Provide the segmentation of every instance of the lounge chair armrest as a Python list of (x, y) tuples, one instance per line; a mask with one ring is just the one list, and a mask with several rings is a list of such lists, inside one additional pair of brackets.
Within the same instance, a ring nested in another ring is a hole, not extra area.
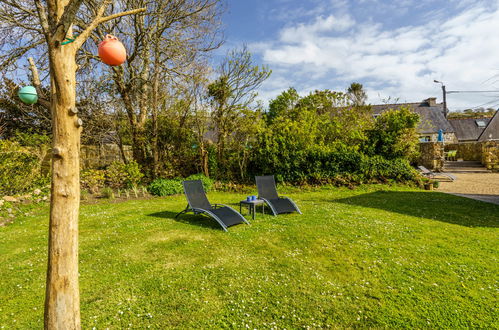
[(195, 213), (195, 214), (207, 212), (207, 210), (199, 208), (191, 208), (188, 210)]
[(219, 203), (211, 205), (215, 208), (222, 207), (230, 207), (228, 205), (222, 204), (217, 204)]

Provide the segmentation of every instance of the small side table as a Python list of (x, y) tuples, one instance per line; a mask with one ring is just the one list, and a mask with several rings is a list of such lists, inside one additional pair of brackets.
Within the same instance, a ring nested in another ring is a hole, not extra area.
[(264, 215), (265, 202), (264, 201), (260, 199), (255, 199), (257, 200), (250, 200), (252, 201), (244, 200), (240, 201), (240, 214), (242, 210), (242, 205), (248, 205), (249, 212), (252, 217), (253, 221), (255, 219), (256, 207), (258, 205), (262, 205), (262, 211)]

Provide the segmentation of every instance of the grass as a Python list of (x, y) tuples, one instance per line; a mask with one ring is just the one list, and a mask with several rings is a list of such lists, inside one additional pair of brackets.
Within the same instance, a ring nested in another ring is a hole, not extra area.
[[(329, 188), (301, 192), (297, 190), (283, 191), (297, 202), (305, 215), (292, 214), (275, 217), (259, 213), (251, 225), (237, 225), (225, 233), (214, 222), (202, 216), (184, 215), (176, 220), (172, 217), (186, 205), (184, 196), (81, 206), (80, 223), (80, 279), (82, 328), (221, 328), (379, 327), (452, 328), (498, 328), (497, 308), (498, 278), (498, 244), (499, 206), (435, 192), (427, 192), (403, 187), (365, 186), (354, 190)], [(0, 328), (34, 329), (43, 327), (43, 307), (45, 282), (48, 210), (46, 206), (6, 227), (0, 227)], [(243, 194), (209, 193), (211, 202), (236, 203), (244, 198)]]

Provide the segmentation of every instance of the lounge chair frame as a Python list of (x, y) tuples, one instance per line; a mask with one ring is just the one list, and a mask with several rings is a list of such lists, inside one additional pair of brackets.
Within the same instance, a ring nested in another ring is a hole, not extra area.
[(286, 196), (278, 195), (276, 187), (275, 180), (273, 175), (269, 175), (271, 176), (256, 176), (255, 179), (257, 183), (257, 187), (259, 195), (258, 198), (262, 200), (268, 205), (272, 212), (275, 217), (279, 214), (276, 209), (275, 207), (270, 200), (270, 199), (261, 196), (261, 192), (259, 188), (259, 181), (264, 180), (272, 180), (272, 184), (270, 187), (273, 191), (279, 200), (280, 199), (284, 199), (289, 201), (294, 207), (296, 211), (300, 214), (302, 214), (301, 210), (299, 208), (295, 202), (290, 198)]
[[(216, 220), (218, 224), (222, 227), (224, 231), (228, 232), (228, 226), (226, 226), (222, 219), (212, 212), (210, 210), (219, 208), (226, 207), (231, 210), (241, 218), (242, 222), (249, 224), (251, 223), (233, 208), (227, 205), (223, 204), (210, 204), (211, 209), (204, 208), (195, 206), (193, 206), (194, 202), (190, 197), (188, 192), (188, 188), (186, 188), (186, 184), (189, 181), (183, 181), (184, 193), (187, 199), (188, 203), (185, 209), (175, 215), (175, 219), (180, 215), (188, 212), (192, 212), (195, 214), (199, 214), (206, 215)], [(202, 186), (202, 182), (199, 180), (193, 180), (190, 182), (196, 181), (200, 182), (195, 184), (200, 184), (206, 197), (206, 195)]]
[[(264, 198), (260, 197), (258, 198), (262, 200), (269, 206), (274, 216), (277, 216), (278, 214), (275, 208), (270, 201)], [(296, 211), (300, 214), (302, 214), (301, 210), (299, 208), (293, 200), (288, 197), (284, 196), (280, 195), (282, 196), (279, 196), (279, 199), (286, 199), (290, 201), (296, 209)]]
[(420, 165), (418, 168), (421, 174), (431, 179), (435, 179), (436, 176), (442, 176), (449, 179), (451, 181), (455, 181), (456, 179), (457, 178), (453, 175), (448, 173), (442, 173), (440, 172), (436, 173), (430, 170), (425, 167)]

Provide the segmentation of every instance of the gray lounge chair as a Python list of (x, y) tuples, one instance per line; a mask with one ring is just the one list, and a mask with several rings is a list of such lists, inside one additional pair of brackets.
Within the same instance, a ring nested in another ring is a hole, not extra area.
[(286, 213), (297, 212), (302, 215), (302, 213), (298, 207), (290, 198), (283, 196), (279, 196), (277, 192), (275, 182), (273, 174), (272, 176), (255, 176), (258, 193), (258, 198), (263, 200), (267, 203), (275, 217), (277, 214)]
[(430, 170), (423, 166), (418, 166), (418, 168), (421, 174), (431, 179), (440, 179), (436, 177), (438, 176), (443, 177), (448, 179), (451, 181), (455, 181), (456, 179), (457, 178), (453, 175), (448, 173), (440, 173), (442, 172), (436, 173)]
[(176, 218), (181, 214), (189, 212), (193, 212), (195, 214), (205, 214), (216, 220), (225, 231), (227, 231), (228, 227), (241, 223), (249, 223), (242, 215), (232, 208), (223, 204), (210, 204), (203, 188), (201, 180), (189, 180), (187, 181), (183, 181), (184, 192), (188, 202), (186, 209), (177, 214), (175, 217)]

